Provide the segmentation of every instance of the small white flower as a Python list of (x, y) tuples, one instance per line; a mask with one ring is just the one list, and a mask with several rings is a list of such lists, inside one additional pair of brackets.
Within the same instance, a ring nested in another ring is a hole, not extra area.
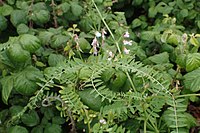
[(129, 38), (130, 36), (128, 31), (126, 31), (124, 35), (123, 34), (124, 38)]
[(123, 44), (126, 45), (130, 45), (131, 47), (132, 43), (132, 40), (128, 41), (127, 40), (123, 40)]
[(97, 31), (96, 30), (95, 35), (97, 38), (101, 37), (101, 33)]
[(108, 53), (110, 57), (113, 57), (115, 55), (111, 52), (113, 51), (111, 51)]
[(110, 61), (113, 59), (111, 58), (106, 59), (109, 61)]
[(124, 52), (125, 54), (129, 54), (130, 50), (129, 50), (125, 48), (124, 47)]
[(98, 121), (102, 124), (106, 124), (106, 120), (105, 119), (101, 119)]

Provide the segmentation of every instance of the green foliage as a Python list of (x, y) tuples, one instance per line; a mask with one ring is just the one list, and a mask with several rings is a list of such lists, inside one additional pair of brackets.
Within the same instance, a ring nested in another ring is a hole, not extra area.
[(187, 105), (199, 103), (198, 92), (200, 89), (200, 56), (199, 52), (200, 40), (200, 27), (199, 14), (200, 2), (196, 0), (178, 0), (174, 1), (170, 0), (136, 0), (132, 1), (128, 0), (87, 0), (83, 1), (79, 0), (49, 0), (41, 1), (21, 0), (19, 1), (11, 0), (0, 2), (0, 59), (0, 90), (2, 98), (0, 110), (0, 132), (17, 133), (52, 133), (71, 132), (104, 133), (102, 132), (125, 133), (137, 132), (146, 133), (162, 133), (169, 132), (174, 133), (189, 132), (190, 129), (198, 125), (195, 118), (189, 113), (190, 109)]

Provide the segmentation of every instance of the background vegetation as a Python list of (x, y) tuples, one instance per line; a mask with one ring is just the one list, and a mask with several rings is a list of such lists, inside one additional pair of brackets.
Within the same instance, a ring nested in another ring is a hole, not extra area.
[(199, 51), (200, 41), (200, 2), (197, 0), (5, 0), (0, 0), (0, 84), (1, 99), (0, 108), (0, 132), (5, 133), (53, 133), (76, 132), (99, 133), (107, 132), (112, 133), (123, 133), (127, 132), (132, 133), (190, 133), (198, 132), (199, 120), (198, 106), (199, 102), (200, 78), (200, 55)]

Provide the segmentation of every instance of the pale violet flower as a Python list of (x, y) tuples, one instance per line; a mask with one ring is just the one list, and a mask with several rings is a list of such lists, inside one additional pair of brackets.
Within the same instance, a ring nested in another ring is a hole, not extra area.
[(97, 38), (101, 37), (101, 33), (97, 31), (96, 30), (95, 35)]
[(96, 36), (93, 40), (91, 45), (94, 46), (100, 47), (99, 46), (99, 44), (97, 39)]
[(129, 54), (130, 50), (129, 50), (124, 47), (124, 50), (123, 50), (125, 54)]
[(126, 31), (124, 35), (123, 34), (124, 38), (129, 38), (130, 36), (128, 31)]
[(130, 45), (131, 47), (132, 43), (132, 40), (128, 41), (127, 40), (123, 40), (123, 44), (126, 45)]

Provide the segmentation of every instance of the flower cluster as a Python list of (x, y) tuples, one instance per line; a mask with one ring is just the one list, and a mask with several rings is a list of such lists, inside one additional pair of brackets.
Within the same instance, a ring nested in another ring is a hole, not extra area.
[(125, 54), (129, 54), (130, 50), (129, 50), (125, 47), (127, 45), (132, 46), (132, 40), (128, 40), (130, 36), (129, 32), (127, 31), (126, 31), (123, 36), (124, 38), (123, 43), (125, 46), (123, 47), (123, 51)]
[(98, 47), (100, 46), (98, 40), (98, 38), (102, 37), (101, 47), (102, 46), (104, 46), (105, 36), (105, 34), (107, 34), (105, 30), (103, 28), (101, 33), (97, 31), (95, 32), (95, 36), (93, 40), (91, 46), (92, 44), (93, 50), (92, 51), (94, 55), (97, 55), (98, 53)]

